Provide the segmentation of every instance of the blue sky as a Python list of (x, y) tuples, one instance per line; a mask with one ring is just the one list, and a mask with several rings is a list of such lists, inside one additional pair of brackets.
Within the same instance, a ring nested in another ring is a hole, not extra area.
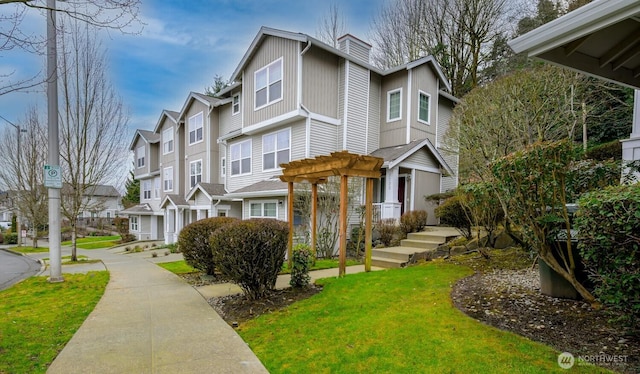
[[(265, 26), (309, 34), (315, 36), (322, 16), (329, 9), (330, 1), (296, 0), (210, 0), (198, 1), (142, 0), (141, 19), (146, 24), (140, 35), (123, 35), (118, 32), (102, 32), (109, 60), (111, 80), (130, 110), (130, 128), (153, 129), (163, 109), (180, 110), (189, 91), (203, 92), (205, 87), (211, 85), (216, 74), (229, 78), (261, 26)], [(347, 31), (364, 40), (368, 40), (371, 21), (386, 0), (349, 0), (338, 2), (347, 21)], [(16, 123), (23, 117), (29, 105), (38, 104), (42, 113), (46, 113), (44, 89), (38, 91), (13, 93), (0, 96), (0, 115)], [(0, 56), (0, 74), (11, 72), (17, 77), (44, 71), (44, 57), (11, 51), (1, 51)], [(23, 25), (35, 33), (45, 33), (45, 18), (33, 11)]]

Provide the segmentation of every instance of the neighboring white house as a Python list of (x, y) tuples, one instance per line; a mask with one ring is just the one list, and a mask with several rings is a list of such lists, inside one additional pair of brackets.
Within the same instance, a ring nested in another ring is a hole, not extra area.
[(457, 186), (458, 156), (444, 151), (443, 141), (453, 109), (458, 100), (450, 94), (450, 84), (432, 55), (385, 71), (369, 64), (370, 45), (351, 35), (340, 37), (337, 49), (307, 35), (263, 27), (256, 36), (231, 77), (232, 84), (213, 97), (190, 92), (179, 112), (163, 110), (153, 131), (137, 130), (130, 147), (134, 154), (135, 176), (141, 183), (140, 204), (122, 212), (130, 217), (130, 230), (140, 239), (164, 239), (167, 244), (175, 242), (182, 227), (199, 219), (215, 216), (231, 216), (240, 218), (267, 217), (287, 220), (287, 185), (278, 179), (281, 164), (343, 150), (358, 154), (369, 154), (384, 158), (383, 176), (375, 185), (375, 205), (380, 218), (399, 218), (404, 211), (430, 209), (429, 223), (435, 223), (432, 207), (425, 203), (423, 196), (446, 191)]

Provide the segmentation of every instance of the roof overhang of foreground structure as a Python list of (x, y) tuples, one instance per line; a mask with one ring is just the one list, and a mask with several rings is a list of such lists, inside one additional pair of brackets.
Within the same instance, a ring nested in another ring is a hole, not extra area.
[(321, 183), (331, 176), (363, 177), (370, 178), (380, 178), (381, 174), (380, 170), (383, 164), (384, 160), (381, 158), (373, 156), (353, 154), (346, 151), (332, 152), (329, 156), (318, 156), (312, 159), (303, 159), (280, 165), (282, 169), (282, 174), (279, 178), (285, 182), (302, 182), (307, 181), (311, 183)]
[(530, 56), (561, 66), (628, 86), (640, 90), (640, 0), (597, 0), (508, 42), (511, 48), (517, 53), (525, 53)]

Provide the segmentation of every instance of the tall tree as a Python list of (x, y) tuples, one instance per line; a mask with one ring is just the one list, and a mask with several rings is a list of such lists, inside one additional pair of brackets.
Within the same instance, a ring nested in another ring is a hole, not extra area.
[(339, 3), (330, 3), (327, 11), (320, 20), (316, 34), (320, 40), (336, 48), (337, 48), (337, 40), (347, 32), (347, 23)]
[(129, 177), (124, 185), (126, 190), (125, 194), (122, 198), (122, 204), (126, 209), (140, 203), (140, 180), (135, 178), (135, 175), (132, 169), (129, 173)]
[(229, 86), (230, 82), (229, 81), (224, 79), (221, 75), (216, 74), (214, 77), (214, 81), (212, 85), (211, 86), (205, 87), (205, 95), (215, 97), (220, 91), (228, 86)]
[(30, 107), (20, 125), (22, 129), (26, 130), (24, 134), (20, 134), (21, 138), (21, 145), (18, 150), (14, 128), (6, 128), (0, 143), (0, 182), (8, 189), (15, 208), (19, 210), (22, 217), (27, 220), (36, 233), (32, 236), (33, 246), (37, 248), (37, 230), (45, 225), (47, 221), (47, 192), (43, 185), (43, 176), (42, 167), (45, 163), (47, 154), (46, 139), (46, 129), (39, 117), (37, 107)]
[(60, 124), (61, 138), (60, 155), (64, 186), (62, 192), (62, 214), (70, 222), (72, 237), (72, 259), (76, 260), (77, 217), (84, 211), (99, 210), (101, 201), (89, 198), (98, 184), (105, 184), (121, 173), (127, 161), (127, 153), (125, 139), (128, 120), (128, 114), (121, 99), (107, 78), (107, 66), (105, 52), (95, 31), (85, 24), (74, 21), (62, 24), (68, 31), (60, 41), (61, 56), (59, 60), (61, 106), (60, 111)]
[(428, 55), (433, 55), (440, 63), (446, 75), (451, 80), (453, 95), (462, 96), (479, 83), (479, 71), (487, 62), (486, 52), (499, 36), (503, 35), (504, 15), (507, 8), (507, 0), (396, 0), (384, 7), (374, 20), (372, 39), (376, 47), (374, 63), (383, 68), (389, 68)]

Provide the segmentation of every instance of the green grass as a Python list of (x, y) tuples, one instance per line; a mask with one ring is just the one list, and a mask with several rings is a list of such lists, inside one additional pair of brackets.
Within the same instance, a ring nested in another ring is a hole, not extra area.
[[(337, 268), (339, 267), (339, 259), (318, 259), (315, 263), (310, 269), (310, 271)], [(289, 274), (291, 269), (288, 269), (288, 265), (286, 261), (285, 262), (280, 273), (281, 274)], [(346, 262), (346, 266), (358, 265), (362, 263), (356, 260), (352, 260), (348, 259)]]
[(100, 299), (109, 280), (109, 273), (105, 271), (85, 274), (65, 274), (65, 281), (61, 283), (48, 283), (45, 277), (32, 277), (6, 290), (0, 291), (0, 358), (0, 373), (45, 373), (48, 366), (71, 338)]
[[(325, 287), (321, 293), (274, 313), (265, 315), (241, 325), (238, 332), (272, 373), (466, 373), (523, 373), (564, 372), (557, 364), (558, 351), (514, 334), (485, 325), (465, 315), (453, 306), (449, 296), (453, 282), (471, 273), (470, 268), (449, 264), (428, 263), (410, 268), (350, 275), (344, 278), (329, 278), (318, 281)], [(603, 372), (602, 368), (580, 367), (579, 372)]]
[(13, 251), (21, 253), (39, 253), (48, 252), (50, 248), (46, 247), (38, 247), (23, 246), (19, 247), (15, 247), (9, 248)]
[[(119, 240), (121, 239), (120, 236), (114, 235), (116, 236), (90, 236), (82, 238), (78, 238), (76, 241), (77, 248), (86, 249), (88, 250), (93, 249), (97, 249), (108, 248), (117, 245)], [(61, 243), (61, 245), (65, 246), (69, 246), (73, 243), (70, 241), (66, 241)]]
[(176, 274), (181, 274), (197, 272), (198, 270), (194, 268), (187, 264), (183, 259), (179, 261), (160, 263), (156, 264)]

